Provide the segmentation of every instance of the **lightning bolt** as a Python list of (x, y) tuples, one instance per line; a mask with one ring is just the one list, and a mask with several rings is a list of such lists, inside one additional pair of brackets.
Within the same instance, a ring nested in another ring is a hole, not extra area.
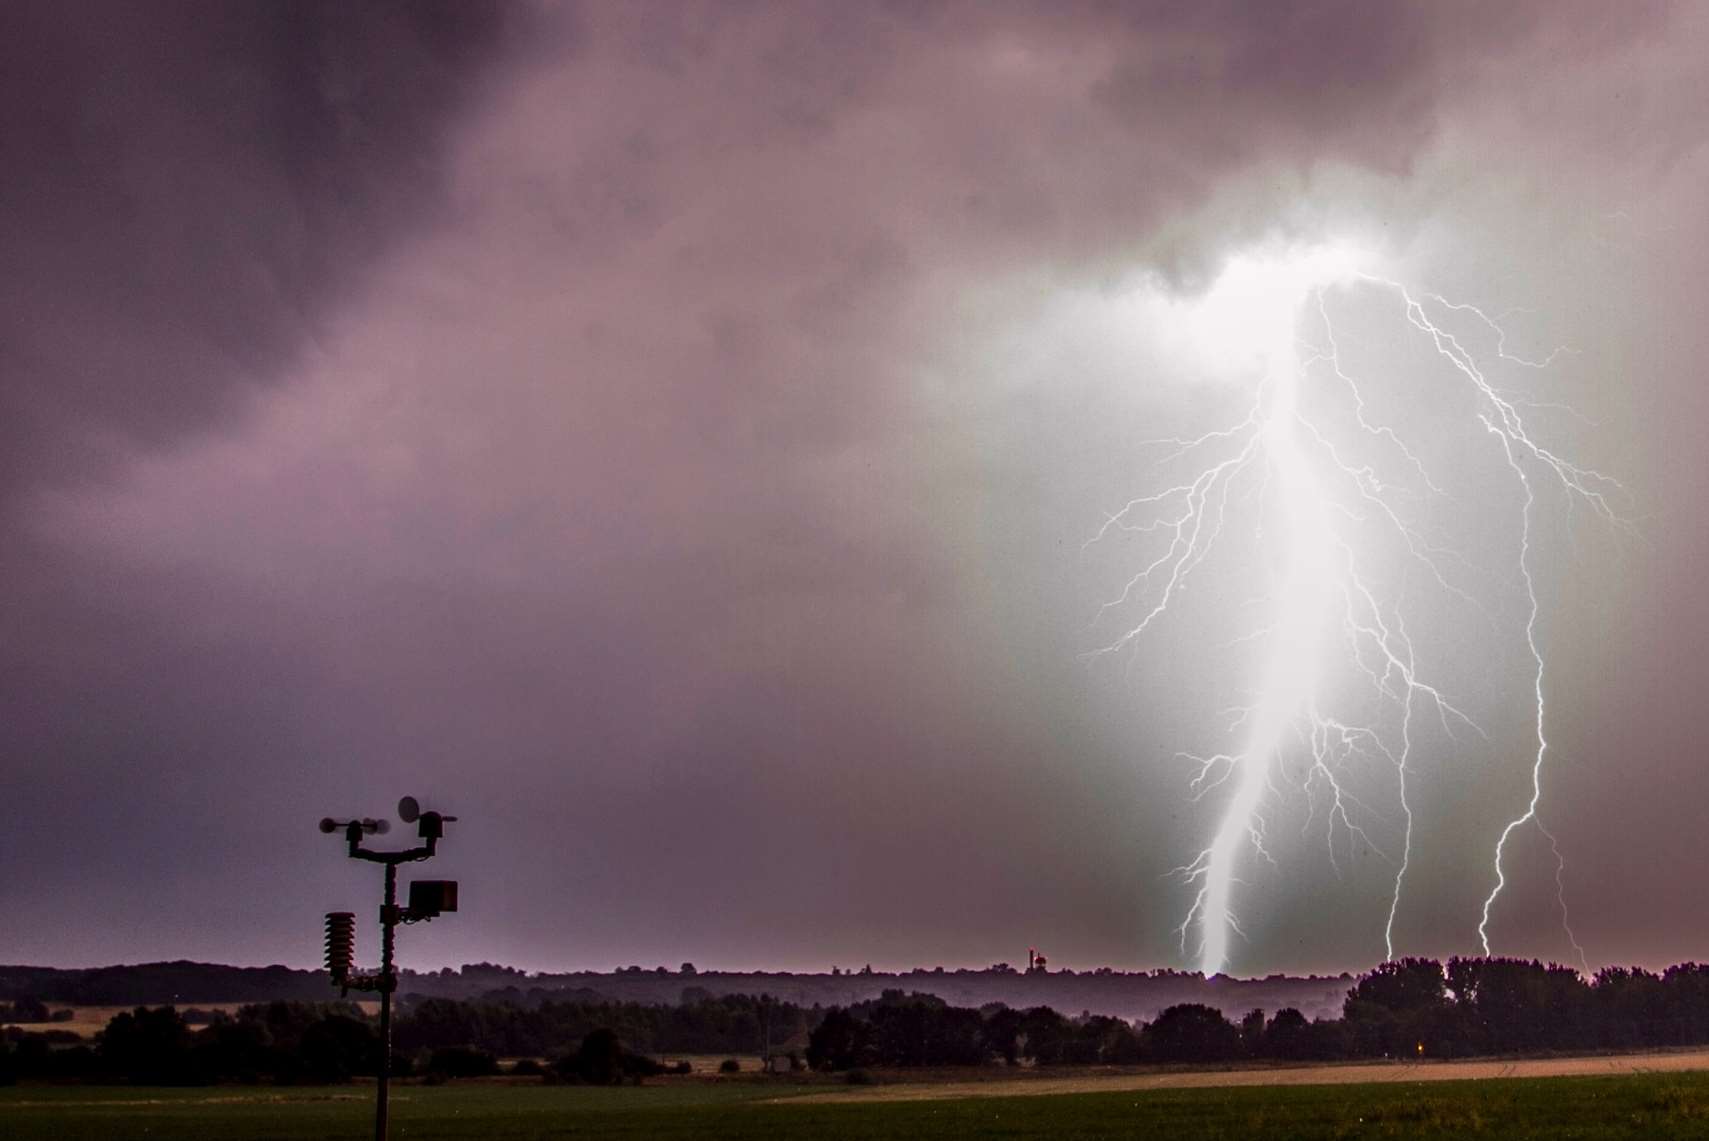
[[(1479, 569), (1411, 523), (1409, 504), (1446, 494), (1396, 428), (1375, 420), (1360, 382), (1345, 366), (1329, 303), (1333, 290), (1374, 289), (1394, 297), (1406, 322), (1475, 396), (1475, 419), (1493, 439), (1521, 497), (1517, 574), (1526, 612), (1522, 638), (1530, 660), (1535, 743), (1528, 802), (1501, 830), (1494, 847), (1491, 885), (1476, 931), (1487, 955), (1492, 911), (1508, 884), (1505, 862), (1514, 833), (1531, 826), (1550, 843), (1562, 927), (1582, 965), (1586, 960), (1566, 907), (1565, 860), (1540, 815), (1549, 745), (1534, 532), (1538, 479), (1549, 480), (1605, 521), (1624, 526), (1613, 502), (1625, 490), (1614, 478), (1566, 459), (1532, 434), (1520, 409), (1536, 408), (1498, 389), (1468, 344), (1467, 324), (1494, 338), (1493, 357), (1509, 367), (1540, 371), (1569, 349), (1558, 349), (1540, 361), (1509, 352), (1506, 329), (1480, 308), (1307, 255), (1284, 263), (1235, 259), (1204, 302), (1229, 292), (1235, 319), (1215, 326), (1219, 338), (1245, 338), (1259, 364), (1254, 399), (1238, 421), (1196, 437), (1149, 441), (1170, 448), (1158, 464), (1190, 463), (1190, 474), (1109, 514), (1087, 547), (1119, 532), (1158, 541), (1160, 548), (1097, 613), (1097, 622), (1128, 615), (1093, 657), (1129, 650), (1174, 608), (1185, 585), (1230, 530), (1231, 504), (1258, 503), (1259, 540), (1274, 562), (1264, 599), (1272, 620), (1236, 641), (1263, 647), (1255, 700), (1235, 710), (1229, 731), (1243, 735), (1238, 750), (1179, 756), (1197, 768), (1188, 786), (1196, 800), (1218, 790), (1224, 796), (1219, 823), (1208, 844), (1174, 873), (1195, 890), (1178, 932), (1183, 952), (1196, 932), (1201, 971), (1218, 974), (1228, 961), (1230, 934), (1241, 935), (1233, 901), (1240, 866), (1249, 855), (1277, 863), (1267, 844), (1271, 806), (1286, 783), (1304, 790), (1310, 832), (1321, 804), (1331, 867), (1339, 874), (1338, 843), (1362, 843), (1394, 867), (1382, 937), (1390, 959), (1411, 861), (1415, 820), (1410, 790), (1420, 717), (1433, 718), (1448, 739), (1485, 732), (1422, 667), (1403, 615), (1403, 591), (1384, 590), (1363, 537), (1381, 533), (1410, 569), (1403, 581), (1418, 581), (1496, 621), (1484, 603), (1456, 580)], [(1367, 829), (1383, 816), (1357, 793), (1349, 775), (1365, 764), (1391, 770), (1400, 817), (1398, 853), (1385, 852)], [(1331, 650), (1378, 712), (1357, 719), (1338, 713), (1323, 681)], [(1343, 426), (1327, 426), (1305, 395), (1326, 403), (1338, 392)], [(1318, 344), (1301, 343), (1298, 328), (1312, 311)]]

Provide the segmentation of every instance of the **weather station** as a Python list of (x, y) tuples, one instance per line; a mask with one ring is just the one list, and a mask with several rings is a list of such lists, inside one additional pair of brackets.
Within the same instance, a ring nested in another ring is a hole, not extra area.
[(392, 996), (396, 989), (395, 936), (397, 925), (426, 921), (457, 910), (457, 882), (446, 880), (419, 880), (410, 882), (407, 906), (397, 904), (397, 869), (400, 864), (432, 859), (444, 834), (444, 826), (458, 818), (433, 811), (423, 811), (415, 798), (407, 796), (399, 800), (398, 815), (404, 824), (415, 824), (421, 844), (404, 850), (380, 851), (362, 846), (365, 837), (386, 834), (390, 826), (386, 819), (362, 818), (339, 820), (327, 816), (318, 825), (323, 834), (343, 833), (350, 858), (381, 864), (385, 868), (383, 901), (379, 914), (381, 930), (381, 958), (378, 970), (366, 974), (355, 970), (355, 915), (344, 911), (327, 913), (325, 921), (325, 964), (332, 983), (346, 995), (352, 990), (377, 992), (380, 997), (380, 1056), (377, 1077), (375, 1138), (382, 1141), (387, 1137), (391, 1042)]

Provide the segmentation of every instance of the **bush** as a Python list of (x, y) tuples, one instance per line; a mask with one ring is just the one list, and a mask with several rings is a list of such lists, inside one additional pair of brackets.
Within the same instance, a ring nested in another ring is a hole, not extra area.
[(670, 1072), (677, 1075), (687, 1075), (692, 1073), (692, 1064), (686, 1060), (680, 1060), (676, 1064), (670, 1068)]
[(870, 1085), (877, 1084), (873, 1075), (867, 1070), (858, 1068), (847, 1071), (844, 1077), (846, 1083), (852, 1085)]
[(718, 1072), (722, 1074), (731, 1074), (738, 1073), (741, 1068), (739, 1061), (734, 1058), (726, 1058), (719, 1065)]
[(512, 1076), (540, 1076), (546, 1073), (546, 1069), (534, 1058), (523, 1058), (514, 1063), (509, 1071)]
[(50, 1021), (50, 1012), (44, 1003), (37, 999), (26, 997), (21, 998), (10, 1004), (0, 1003), (0, 1022), (41, 1023)]
[(622, 1059), (624, 1052), (620, 1041), (614, 1031), (607, 1029), (597, 1029), (585, 1036), (576, 1055), (576, 1070), (579, 1077), (593, 1084), (613, 1084), (619, 1082), (623, 1075)]
[(626, 1051), (613, 1030), (602, 1028), (587, 1034), (576, 1053), (564, 1057), (554, 1064), (554, 1070), (558, 1077), (567, 1081), (577, 1081), (598, 1085), (618, 1084), (627, 1079), (639, 1084), (643, 1078), (663, 1073), (665, 1067), (654, 1059)]

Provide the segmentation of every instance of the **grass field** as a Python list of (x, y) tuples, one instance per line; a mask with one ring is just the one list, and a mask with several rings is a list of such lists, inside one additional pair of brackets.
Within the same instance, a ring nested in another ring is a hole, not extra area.
[[(1392, 1084), (1237, 1087), (831, 1104), (804, 1102), (765, 1082), (703, 1082), (616, 1089), (479, 1084), (399, 1088), (394, 1101), (392, 1136), (415, 1139), (656, 1138), (661, 1139), (863, 1138), (1167, 1138), (1171, 1141), (1262, 1138), (1709, 1138), (1709, 1073), (1682, 1073)], [(0, 1135), (14, 1141), (150, 1138), (294, 1139), (363, 1138), (371, 1128), (371, 1091), (365, 1088), (184, 1090), (26, 1086), (0, 1091)]]

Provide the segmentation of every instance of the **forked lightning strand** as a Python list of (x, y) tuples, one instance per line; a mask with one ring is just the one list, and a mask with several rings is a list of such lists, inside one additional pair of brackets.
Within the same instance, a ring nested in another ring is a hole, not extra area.
[[(1489, 616), (1483, 602), (1459, 585), (1452, 571), (1470, 566), (1410, 523), (1411, 503), (1442, 492), (1419, 456), (1392, 426), (1373, 422), (1359, 382), (1344, 367), (1327, 297), (1331, 290), (1376, 289), (1394, 298), (1406, 320), (1465, 385), (1519, 495), (1517, 574), (1527, 610), (1522, 635), (1530, 659), (1535, 741), (1528, 800), (1495, 839), (1491, 886), (1476, 930), (1487, 955), (1492, 909), (1507, 884), (1504, 858), (1515, 831), (1533, 825), (1551, 846), (1562, 925), (1582, 964), (1585, 957), (1567, 918), (1561, 851), (1539, 815), (1546, 757), (1546, 663), (1540, 644), (1533, 527), (1539, 502), (1535, 480), (1549, 480), (1609, 522), (1619, 523), (1611, 498), (1622, 490), (1616, 480), (1571, 462), (1542, 444), (1525, 423), (1520, 402), (1498, 390), (1468, 345), (1467, 326), (1494, 338), (1494, 357), (1510, 366), (1537, 370), (1550, 364), (1510, 354), (1502, 327), (1479, 309), (1364, 273), (1341, 250), (1327, 249), (1282, 259), (1233, 260), (1188, 320), (1206, 317), (1211, 335), (1246, 352), (1259, 377), (1253, 402), (1238, 423), (1191, 439), (1170, 440), (1165, 462), (1203, 458), (1190, 477), (1132, 501), (1108, 519), (1093, 542), (1116, 530), (1160, 536), (1161, 549), (1100, 612), (1129, 615), (1120, 633), (1097, 653), (1127, 650), (1170, 610), (1185, 584), (1222, 539), (1232, 503), (1258, 502), (1262, 545), (1271, 557), (1267, 623), (1241, 640), (1261, 646), (1254, 699), (1232, 712), (1242, 740), (1237, 752), (1182, 756), (1194, 764), (1194, 797), (1226, 789), (1221, 819), (1208, 845), (1178, 871), (1197, 890), (1179, 932), (1184, 948), (1196, 926), (1200, 967), (1209, 976), (1227, 965), (1230, 932), (1240, 933), (1232, 897), (1244, 861), (1269, 860), (1267, 811), (1282, 780), (1291, 778), (1324, 813), (1331, 862), (1336, 862), (1337, 837), (1356, 837), (1381, 854), (1365, 828), (1378, 815), (1353, 789), (1348, 766), (1361, 762), (1392, 770), (1400, 834), (1387, 912), (1382, 935), (1389, 958), (1412, 854), (1414, 820), (1409, 788), (1419, 715), (1433, 718), (1450, 738), (1484, 733), (1420, 667), (1397, 594), (1372, 566), (1373, 536), (1383, 536), (1421, 576), (1425, 586)], [(1352, 717), (1333, 708), (1323, 675), (1332, 658), (1384, 713)], [(1340, 400), (1339, 430), (1308, 409), (1301, 395), (1309, 385), (1317, 406)], [(1298, 326), (1311, 313), (1315, 346), (1302, 347)]]

